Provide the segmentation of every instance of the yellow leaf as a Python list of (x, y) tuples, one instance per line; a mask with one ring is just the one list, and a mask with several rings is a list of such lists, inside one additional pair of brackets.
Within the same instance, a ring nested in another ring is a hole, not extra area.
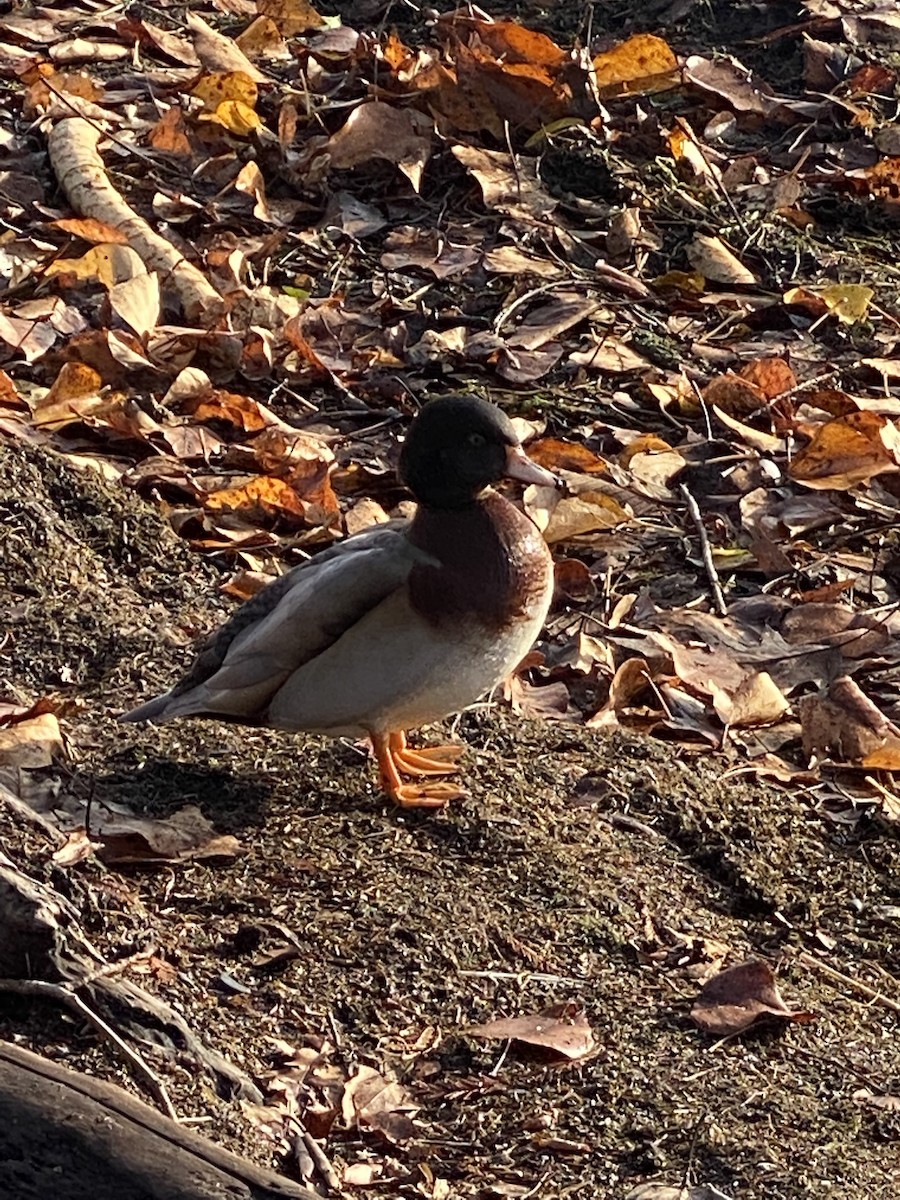
[(108, 287), (146, 272), (146, 267), (136, 252), (127, 246), (116, 244), (104, 244), (95, 246), (79, 259), (58, 259), (48, 267), (45, 273), (45, 277), (64, 276), (72, 276), (76, 280), (96, 280)]
[(677, 83), (678, 64), (675, 55), (665, 40), (650, 34), (638, 34), (611, 50), (597, 55), (593, 62), (598, 87), (604, 96), (652, 92), (669, 89)]
[(257, 84), (245, 73), (238, 71), (232, 72), (212, 72), (201, 77), (193, 89), (191, 94), (203, 102), (206, 111), (215, 113), (222, 103), (228, 101), (237, 101), (251, 109), (255, 108), (258, 96)]
[(262, 120), (254, 110), (240, 101), (228, 100), (219, 104), (214, 113), (203, 114), (202, 119), (218, 124), (237, 136), (247, 136), (262, 125)]
[(326, 20), (305, 0), (258, 0), (257, 9), (260, 14), (274, 22), (283, 35), (289, 37), (323, 27)]
[(820, 290), (819, 294), (830, 311), (843, 323), (851, 325), (865, 319), (870, 302), (874, 295), (874, 290), (866, 285), (856, 284), (834, 284)]

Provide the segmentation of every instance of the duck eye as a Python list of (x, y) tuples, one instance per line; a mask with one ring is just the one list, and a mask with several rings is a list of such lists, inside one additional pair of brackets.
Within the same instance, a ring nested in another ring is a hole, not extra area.
[(467, 436), (467, 441), (470, 446), (479, 447), (486, 445), (486, 439), (481, 433), (473, 432)]

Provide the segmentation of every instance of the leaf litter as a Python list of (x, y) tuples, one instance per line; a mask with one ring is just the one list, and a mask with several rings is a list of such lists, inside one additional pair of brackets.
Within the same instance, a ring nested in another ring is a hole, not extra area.
[[(144, 645), (141, 674), (160, 658), (152, 627), (176, 656), (217, 618), (205, 607), (218, 582), (239, 599), (320, 546), (406, 510), (390, 474), (397, 434), (420, 401), (449, 388), (488, 390), (527, 428), (530, 452), (566, 477), (567, 495), (528, 491), (522, 500), (559, 557), (559, 593), (544, 642), (502, 690), (514, 712), (552, 722), (548, 746), (594, 746), (602, 729), (653, 734), (694, 769), (714, 749), (732, 781), (749, 774), (788, 783), (821, 836), (886, 863), (898, 818), (895, 545), (897, 442), (896, 163), (891, 116), (898, 31), (889, 11), (808, 1), (811, 34), (780, 4), (756, 14), (751, 36), (671, 12), (632, 37), (597, 13), (591, 30), (471, 10), (376, 20), (359, 4), (334, 17), (305, 4), (212, 4), (189, 14), (102, 16), (74, 7), (0, 19), (1, 64), (15, 98), (3, 120), (5, 232), (0, 267), (9, 294), (0, 321), (0, 432), (10, 454), (55, 453), (151, 503), (204, 565), (199, 593), (165, 582), (177, 619), (129, 610), (129, 646)], [(85, 713), (59, 710), (5, 726), (12, 791), (70, 839), (55, 861), (88, 871), (122, 796), (94, 800), (107, 823), (82, 822), (86, 789), (59, 789), (98, 737)], [(793, 885), (742, 859), (743, 817), (724, 841), (715, 806), (674, 815), (655, 792), (682, 854), (738, 893), (741, 913), (766, 897), (777, 929), (815, 938), (810, 898), (795, 927), (780, 905)], [(88, 617), (59, 610), (65, 637), (47, 642), (40, 670), (11, 669), (8, 694), (23, 709), (58, 690), (81, 696), (101, 674), (102, 643), (122, 640), (108, 602)], [(229, 837), (209, 824), (186, 851), (173, 813), (192, 811), (190, 789), (167, 789), (164, 815), (121, 814), (124, 857), (182, 862)], [(638, 816), (586, 750), (556, 781), (574, 810), (655, 828), (638, 789)], [(586, 978), (584, 964), (553, 965), (551, 927), (522, 940), (515, 921), (493, 951), (471, 955), (472, 971), (527, 965), (534, 977)], [(495, 1095), (476, 1073), (432, 1071), (424, 1050), (416, 1086), (430, 1097)], [(344, 1165), (346, 1183), (403, 1178), (402, 1160), (368, 1146), (362, 1160)], [(112, 565), (76, 569), (63, 555), (62, 594), (135, 570), (121, 546)], [(672, 937), (635, 919), (630, 948), (651, 963)], [(486, 976), (491, 1012), (539, 1011)], [(18, 644), (34, 617), (19, 577), (10, 629)], [(577, 908), (587, 884), (564, 855), (574, 886), (564, 915), (588, 946)], [(515, 741), (475, 717), (473, 730), (515, 761)], [(542, 1146), (550, 1161), (592, 1138), (550, 1133)], [(186, 734), (160, 735), (170, 754), (208, 758)], [(289, 1149), (305, 1177), (322, 1176), (313, 1147)], [(528, 1190), (513, 1158), (498, 1186)], [(22, 494), (10, 497), (16, 523), (34, 523)], [(634, 1161), (650, 1172), (653, 1156), (629, 1133)], [(372, 1071), (391, 1088), (394, 1073), (376, 1056)], [(548, 982), (543, 1012), (568, 985)], [(579, 997), (596, 1029), (597, 995)], [(22, 136), (17, 115), (36, 124), (37, 140)], [(118, 677), (124, 706), (138, 683)], [(221, 733), (229, 761), (243, 746)]]

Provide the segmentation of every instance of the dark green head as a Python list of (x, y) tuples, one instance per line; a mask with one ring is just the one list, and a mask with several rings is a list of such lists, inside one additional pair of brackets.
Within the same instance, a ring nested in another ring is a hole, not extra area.
[(476, 397), (451, 395), (434, 400), (424, 406), (412, 422), (401, 452), (399, 470), (401, 478), (421, 504), (434, 508), (461, 508), (471, 503), (483, 489), (507, 476), (530, 482), (554, 487), (557, 481), (549, 472), (530, 461), (524, 453), (510, 419), (495, 405)]

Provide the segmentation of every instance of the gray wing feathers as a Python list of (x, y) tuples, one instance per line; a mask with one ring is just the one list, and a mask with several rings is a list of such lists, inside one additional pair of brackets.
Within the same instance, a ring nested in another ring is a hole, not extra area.
[(401, 527), (383, 526), (356, 536), (293, 569), (243, 605), (207, 643), (188, 674), (172, 690), (122, 717), (125, 721), (164, 720), (187, 715), (217, 715), (251, 723), (264, 718), (268, 702), (294, 672), (333, 643), (363, 615), (404, 584), (414, 564), (426, 557), (410, 543), (404, 533), (405, 523)]

